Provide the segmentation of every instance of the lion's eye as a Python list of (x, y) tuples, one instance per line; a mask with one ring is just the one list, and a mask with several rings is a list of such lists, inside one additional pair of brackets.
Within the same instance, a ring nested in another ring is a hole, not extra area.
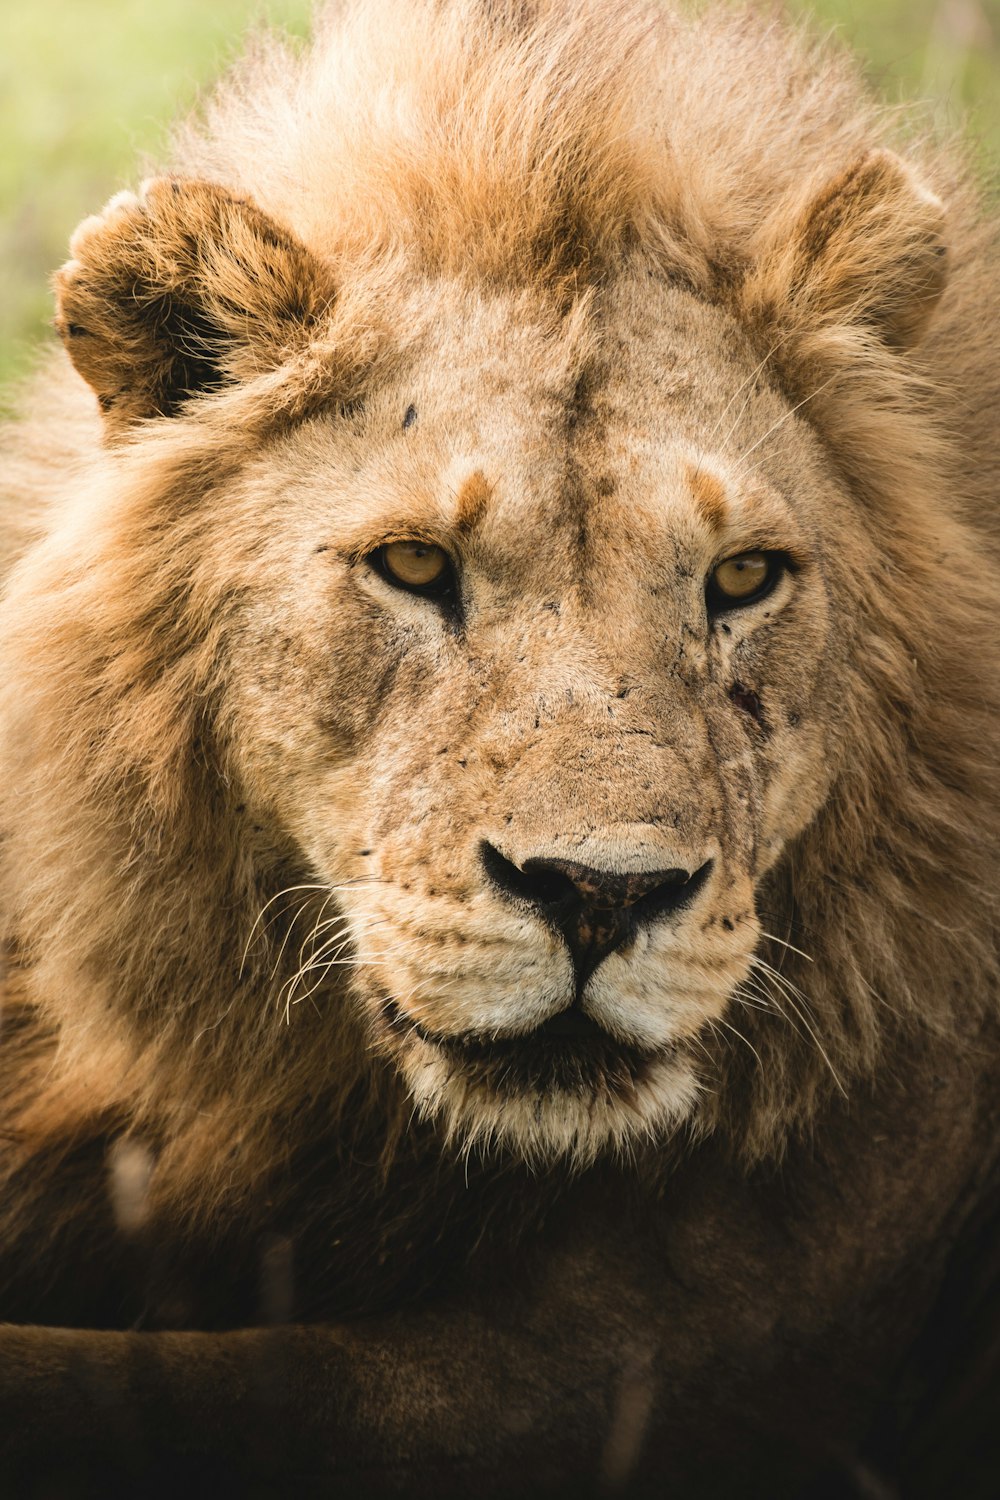
[(387, 544), (377, 549), (370, 559), (387, 581), (401, 588), (433, 596), (439, 596), (448, 592), (453, 582), (452, 566), (447, 553), (437, 545), (417, 540), (402, 540)]
[(762, 552), (751, 552), (727, 559), (716, 566), (709, 578), (707, 586), (707, 600), (711, 613), (738, 607), (757, 601), (770, 591), (782, 572), (782, 558), (777, 554)]

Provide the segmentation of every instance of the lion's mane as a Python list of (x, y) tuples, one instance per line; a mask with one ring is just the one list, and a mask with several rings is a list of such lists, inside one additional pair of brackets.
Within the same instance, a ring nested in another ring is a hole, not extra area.
[[(854, 749), (824, 808), (769, 876), (762, 902), (770, 960), (810, 1001), (792, 1027), (747, 1014), (747, 1047), (720, 1048), (705, 1121), (747, 1163), (775, 1153), (840, 1089), (850, 1093), (893, 1067), (900, 1036), (973, 1037), (995, 993), (997, 678), (998, 294), (991, 235), (958, 150), (929, 143), (898, 112), (875, 108), (838, 52), (748, 12), (712, 9), (691, 18), (631, 6), (386, 3), (331, 9), (308, 50), (263, 36), (179, 137), (169, 168), (245, 194), (331, 268), (339, 292), (319, 338), (288, 342), (265, 292), (256, 311), (281, 358), (229, 363), (219, 390), (181, 423), (159, 419), (104, 450), (94, 400), (64, 361), (44, 372), (45, 406), (8, 433), (12, 572), (4, 618), (2, 805), (4, 918), (10, 955), (4, 1042), (20, 1059), (7, 1122), (48, 1165), (36, 1188), (24, 1166), (0, 1213), (15, 1216), (65, 1174), (80, 1144), (126, 1131), (154, 1145), (161, 1199), (201, 1222), (222, 1204), (252, 1206), (262, 1193), (310, 1191), (303, 1137), (342, 1164), (342, 1211), (373, 1172), (418, 1185), (386, 1215), (425, 1220), (442, 1172), (432, 1130), (409, 1121), (408, 1103), (343, 1005), (326, 1002), (320, 1027), (285, 1026), (274, 1002), (297, 957), (277, 893), (311, 879), (247, 826), (217, 774), (228, 728), (213, 716), (229, 663), (218, 645), (232, 575), (225, 555), (206, 546), (202, 508), (227, 505), (227, 479), (254, 448), (334, 399), (346, 410), (392, 362), (393, 276), (404, 262), (481, 285), (550, 286), (569, 304), (625, 256), (647, 256), (705, 299), (728, 308), (758, 340), (767, 369), (819, 433), (830, 462), (864, 504), (856, 554), (882, 581), (862, 599), (863, 637), (837, 731)], [(947, 206), (948, 285), (924, 338), (903, 356), (864, 322), (823, 317), (790, 281), (781, 251), (808, 199), (851, 160), (898, 147)]]

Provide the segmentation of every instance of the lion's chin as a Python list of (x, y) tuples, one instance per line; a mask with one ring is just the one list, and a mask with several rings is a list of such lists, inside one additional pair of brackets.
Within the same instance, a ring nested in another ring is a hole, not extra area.
[(387, 1018), (392, 1054), (422, 1115), (439, 1120), (448, 1137), (468, 1149), (510, 1153), (538, 1165), (561, 1161), (582, 1168), (604, 1154), (630, 1155), (641, 1143), (664, 1139), (693, 1116), (700, 1092), (691, 1064), (673, 1047), (643, 1049), (616, 1040), (597, 1027), (580, 1029), (580, 1034), (534, 1032), (525, 1037), (439, 1036), (406, 1021), (394, 1006)]

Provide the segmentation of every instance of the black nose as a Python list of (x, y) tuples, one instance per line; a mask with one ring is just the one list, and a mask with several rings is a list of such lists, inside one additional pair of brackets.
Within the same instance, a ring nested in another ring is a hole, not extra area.
[(638, 929), (685, 907), (703, 886), (711, 869), (711, 859), (692, 871), (686, 868), (622, 873), (600, 870), (570, 861), (530, 857), (519, 867), (486, 841), (480, 846), (483, 863), (491, 882), (509, 898), (534, 909), (564, 938), (573, 959), (578, 997), (587, 980), (607, 955), (624, 944)]

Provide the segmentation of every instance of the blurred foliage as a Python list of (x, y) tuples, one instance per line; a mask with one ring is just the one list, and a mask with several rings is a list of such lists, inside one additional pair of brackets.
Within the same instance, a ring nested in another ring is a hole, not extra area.
[[(167, 124), (226, 63), (249, 25), (266, 19), (298, 35), (307, 31), (310, 0), (174, 0), (158, 6), (147, 0), (8, 0), (0, 17), (0, 365), (0, 386), (28, 365), (31, 349), (45, 334), (51, 314), (48, 275), (65, 257), (67, 240), (76, 222), (142, 174), (137, 161), (162, 149)], [(812, 14), (821, 29), (834, 29), (858, 51), (877, 90), (889, 101), (904, 97), (923, 101), (932, 118), (955, 125), (968, 115), (970, 129), (990, 158), (1000, 157), (1000, 0), (789, 0), (792, 11)]]

